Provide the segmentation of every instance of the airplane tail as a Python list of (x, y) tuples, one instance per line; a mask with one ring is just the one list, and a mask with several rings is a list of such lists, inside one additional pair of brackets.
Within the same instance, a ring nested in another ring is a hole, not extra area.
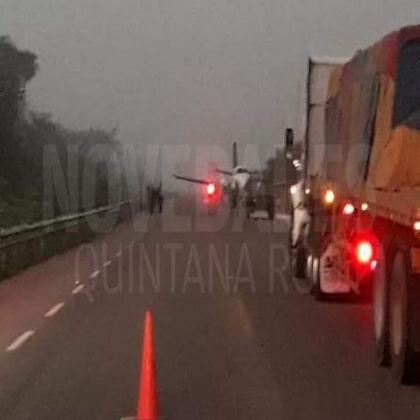
[(234, 172), (234, 170), (238, 165), (237, 149), (237, 145), (236, 140), (233, 144), (232, 155), (232, 163), (233, 167), (232, 170), (228, 171), (226, 170), (216, 169), (216, 172), (220, 173), (225, 175), (232, 176)]

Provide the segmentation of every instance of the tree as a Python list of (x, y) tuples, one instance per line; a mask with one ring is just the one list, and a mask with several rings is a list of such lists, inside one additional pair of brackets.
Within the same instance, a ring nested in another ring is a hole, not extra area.
[(19, 143), (16, 139), (17, 134), (15, 128), (20, 116), (20, 110), (25, 101), (25, 93), (26, 85), (35, 75), (38, 67), (36, 62), (37, 56), (31, 52), (18, 50), (9, 37), (2, 36), (0, 39), (0, 188), (5, 188), (12, 191), (16, 186), (13, 181), (17, 180), (18, 162), (21, 155), (21, 148)]
[[(96, 207), (109, 204), (110, 200), (108, 184), (109, 177), (119, 183), (117, 159), (122, 163), (121, 145), (117, 140), (117, 129), (108, 130), (99, 129), (79, 130), (67, 129), (55, 121), (49, 114), (32, 112), (29, 119), (23, 117), (22, 109), (25, 105), (25, 97), (26, 85), (36, 74), (38, 68), (36, 55), (28, 51), (19, 51), (8, 37), (0, 37), (0, 227), (24, 223), (33, 222), (42, 218), (43, 200), (44, 150), (44, 146), (54, 146), (58, 153), (59, 163), (66, 178), (68, 174), (67, 163), (77, 161), (78, 174), (71, 180), (78, 179), (79, 184), (72, 184), (78, 191), (78, 211), (86, 210), (83, 205)], [(85, 172), (92, 175), (91, 179), (95, 179), (95, 195), (89, 203), (83, 203), (82, 197), (83, 185), (83, 176)], [(59, 217), (61, 209), (53, 203), (56, 208), (54, 215)], [(124, 198), (128, 192), (123, 188)], [(68, 178), (65, 183), (71, 183)]]

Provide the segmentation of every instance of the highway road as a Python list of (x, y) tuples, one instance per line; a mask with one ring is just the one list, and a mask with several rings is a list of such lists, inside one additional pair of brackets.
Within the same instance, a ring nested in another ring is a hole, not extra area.
[(166, 209), (163, 216), (137, 215), (135, 224), (128, 222), (90, 243), (31, 268), (0, 285), (0, 418), (10, 420), (116, 420), (135, 414), (137, 404), (144, 314), (149, 307), (153, 314), (160, 411), (161, 417), (173, 420), (338, 419), (418, 419), (420, 412), (420, 388), (395, 385), (388, 371), (375, 367), (372, 339), (372, 316), (369, 304), (317, 303), (308, 293), (308, 285), (291, 277), (286, 244), (287, 224), (285, 220), (267, 221), (232, 220), (225, 210), (213, 217), (203, 214), (186, 201), (179, 200)]

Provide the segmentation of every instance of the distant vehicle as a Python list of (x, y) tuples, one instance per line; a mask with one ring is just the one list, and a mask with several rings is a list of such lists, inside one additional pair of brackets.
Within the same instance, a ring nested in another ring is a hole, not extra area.
[(247, 218), (251, 218), (253, 214), (258, 211), (265, 211), (269, 220), (273, 220), (275, 216), (275, 206), (273, 194), (267, 191), (267, 186), (260, 177), (255, 176), (251, 175), (250, 179), (248, 182), (246, 190), (246, 214)]
[[(309, 74), (307, 146), (303, 160), (305, 189), (310, 190), (307, 206), (311, 219), (310, 228), (299, 255), (306, 254), (306, 273), (313, 284), (315, 296), (320, 300), (328, 295), (355, 293), (359, 295), (373, 293), (374, 334), (378, 364), (391, 367), (395, 377), (400, 381), (410, 382), (415, 376), (420, 348), (420, 167), (418, 160), (420, 153), (420, 26), (412, 26), (392, 33), (368, 49), (359, 52), (347, 64), (331, 67), (329, 82), (325, 96), (314, 100), (313, 94), (316, 90), (316, 74), (320, 66), (311, 61)], [(318, 103), (325, 112), (325, 118), (315, 118)], [(320, 147), (325, 149), (318, 161), (315, 150)]]

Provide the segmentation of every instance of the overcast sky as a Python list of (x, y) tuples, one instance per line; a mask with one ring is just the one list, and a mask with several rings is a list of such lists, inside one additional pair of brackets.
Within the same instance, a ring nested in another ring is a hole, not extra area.
[(70, 127), (85, 128), (90, 126), (119, 127), (121, 138), (125, 141), (141, 143), (216, 143), (227, 146), (235, 137), (242, 144), (256, 142), (270, 147), (282, 142), (284, 127), (289, 124), (299, 127), (302, 120), (302, 99), (307, 55), (312, 54), (344, 57), (352, 55), (355, 50), (372, 43), (391, 30), (406, 24), (420, 22), (419, 0), (110, 0), (0, 0), (0, 33), (10, 35), (20, 48), (30, 49), (39, 56), (40, 71), (30, 85), (29, 96), (31, 108), (50, 112), (61, 122)]

